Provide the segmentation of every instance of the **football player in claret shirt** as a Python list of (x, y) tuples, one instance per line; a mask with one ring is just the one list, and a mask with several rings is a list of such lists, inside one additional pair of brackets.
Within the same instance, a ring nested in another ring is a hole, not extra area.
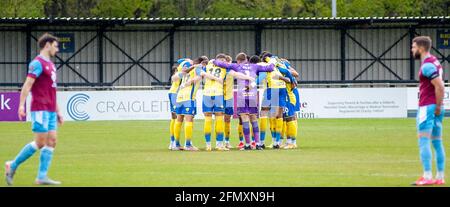
[[(445, 184), (444, 178), (445, 160), (445, 154), (442, 142), (442, 126), (444, 115), (443, 99), (444, 95), (443, 69), (436, 57), (430, 54), (431, 44), (431, 39), (427, 36), (419, 36), (413, 39), (412, 48), (412, 55), (417, 59), (421, 59), (421, 65), (419, 71), (419, 106), (416, 121), (420, 156), (424, 173), (418, 180), (413, 183), (415, 185), (432, 185), (434, 184), (441, 185)], [(431, 144), (435, 150), (437, 170), (436, 179), (433, 179), (432, 174), (432, 155)]]
[(29, 65), (29, 69), (27, 77), (21, 91), (20, 102), (18, 113), (19, 118), (23, 120), (26, 116), (25, 105), (25, 101), (30, 91), (32, 96), (31, 103), (31, 115), (32, 131), (34, 134), (34, 140), (23, 147), (14, 160), (6, 162), (6, 181), (8, 185), (12, 185), (15, 173), (20, 165), (34, 154), (38, 150), (40, 150), (40, 161), (38, 173), (35, 183), (42, 185), (52, 185), (61, 184), (61, 182), (50, 179), (47, 175), (52, 159), (54, 150), (56, 145), (57, 135), (57, 123), (62, 124), (63, 120), (62, 116), (58, 108), (56, 96), (56, 90), (57, 86), (56, 79), (57, 78), (55, 64), (49, 59), (55, 56), (58, 51), (58, 39), (47, 33), (38, 38), (38, 44), (40, 49), (40, 53)]

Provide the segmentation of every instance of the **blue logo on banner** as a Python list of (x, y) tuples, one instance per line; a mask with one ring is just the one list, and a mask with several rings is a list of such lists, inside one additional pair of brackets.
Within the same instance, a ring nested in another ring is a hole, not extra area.
[(79, 93), (80, 94), (76, 94), (70, 98), (67, 104), (67, 111), (69, 115), (73, 120), (80, 121), (84, 121), (89, 119), (90, 118), (88, 114), (84, 111), (80, 111), (79, 106), (79, 105), (83, 105), (87, 103), (90, 98), (89, 96), (85, 94)]

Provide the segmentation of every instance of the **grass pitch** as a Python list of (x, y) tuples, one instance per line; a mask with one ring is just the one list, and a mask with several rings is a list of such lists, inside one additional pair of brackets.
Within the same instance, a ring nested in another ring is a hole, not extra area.
[[(299, 134), (298, 139), (299, 149), (291, 150), (239, 151), (220, 152), (216, 151), (210, 152), (203, 151), (195, 152), (174, 152), (167, 149), (169, 141), (168, 121), (121, 121), (87, 122), (67, 122), (59, 128), (59, 139), (49, 174), (51, 178), (62, 181), (64, 186), (407, 186), (421, 175), (421, 167), (419, 159), (414, 119), (312, 119), (299, 121)], [(0, 123), (0, 161), (12, 160), (22, 147), (32, 139), (30, 123)], [(37, 153), (20, 167), (15, 177), (14, 186), (32, 186), (37, 173), (39, 154)], [(204, 150), (203, 121), (198, 119), (194, 124), (194, 145)], [(450, 131), (449, 119), (444, 120), (444, 143), (446, 150), (450, 152), (450, 142), (447, 138)], [(238, 142), (236, 128), (237, 121), (233, 120), (231, 140), (234, 147)], [(6, 186), (2, 175), (0, 186)], [(271, 143), (269, 138), (265, 143)]]

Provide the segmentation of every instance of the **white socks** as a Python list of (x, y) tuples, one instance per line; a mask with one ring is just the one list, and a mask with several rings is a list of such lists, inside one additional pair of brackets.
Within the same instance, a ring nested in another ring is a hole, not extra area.
[(423, 175), (424, 178), (428, 180), (432, 179), (433, 177), (432, 176), (432, 172), (430, 171), (425, 171)]
[(436, 175), (436, 179), (444, 179), (445, 173), (443, 172), (437, 172)]

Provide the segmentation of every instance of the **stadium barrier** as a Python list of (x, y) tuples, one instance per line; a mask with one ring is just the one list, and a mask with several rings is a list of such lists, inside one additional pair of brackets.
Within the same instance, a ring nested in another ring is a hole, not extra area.
[[(418, 87), (405, 87), (401, 88), (300, 88), (300, 95), (301, 111), (296, 115), (301, 119), (324, 118), (396, 118), (415, 117), (417, 111), (418, 93)], [(170, 105), (168, 99), (168, 90), (135, 90), (69, 91), (58, 91), (58, 101), (60, 108), (63, 112), (65, 120), (70, 121), (122, 120), (166, 120), (170, 119)], [(0, 92), (0, 121), (19, 121), (17, 117), (17, 111), (19, 100), (19, 92)], [(198, 112), (196, 118), (200, 120), (204, 118), (201, 112), (202, 100), (202, 91), (199, 90), (196, 97)], [(450, 109), (450, 87), (446, 87), (444, 102), (446, 109)], [(27, 104), (32, 99), (30, 95), (27, 100)], [(447, 110), (446, 116), (450, 115), (449, 110)], [(27, 121), (31, 118), (27, 116)]]

